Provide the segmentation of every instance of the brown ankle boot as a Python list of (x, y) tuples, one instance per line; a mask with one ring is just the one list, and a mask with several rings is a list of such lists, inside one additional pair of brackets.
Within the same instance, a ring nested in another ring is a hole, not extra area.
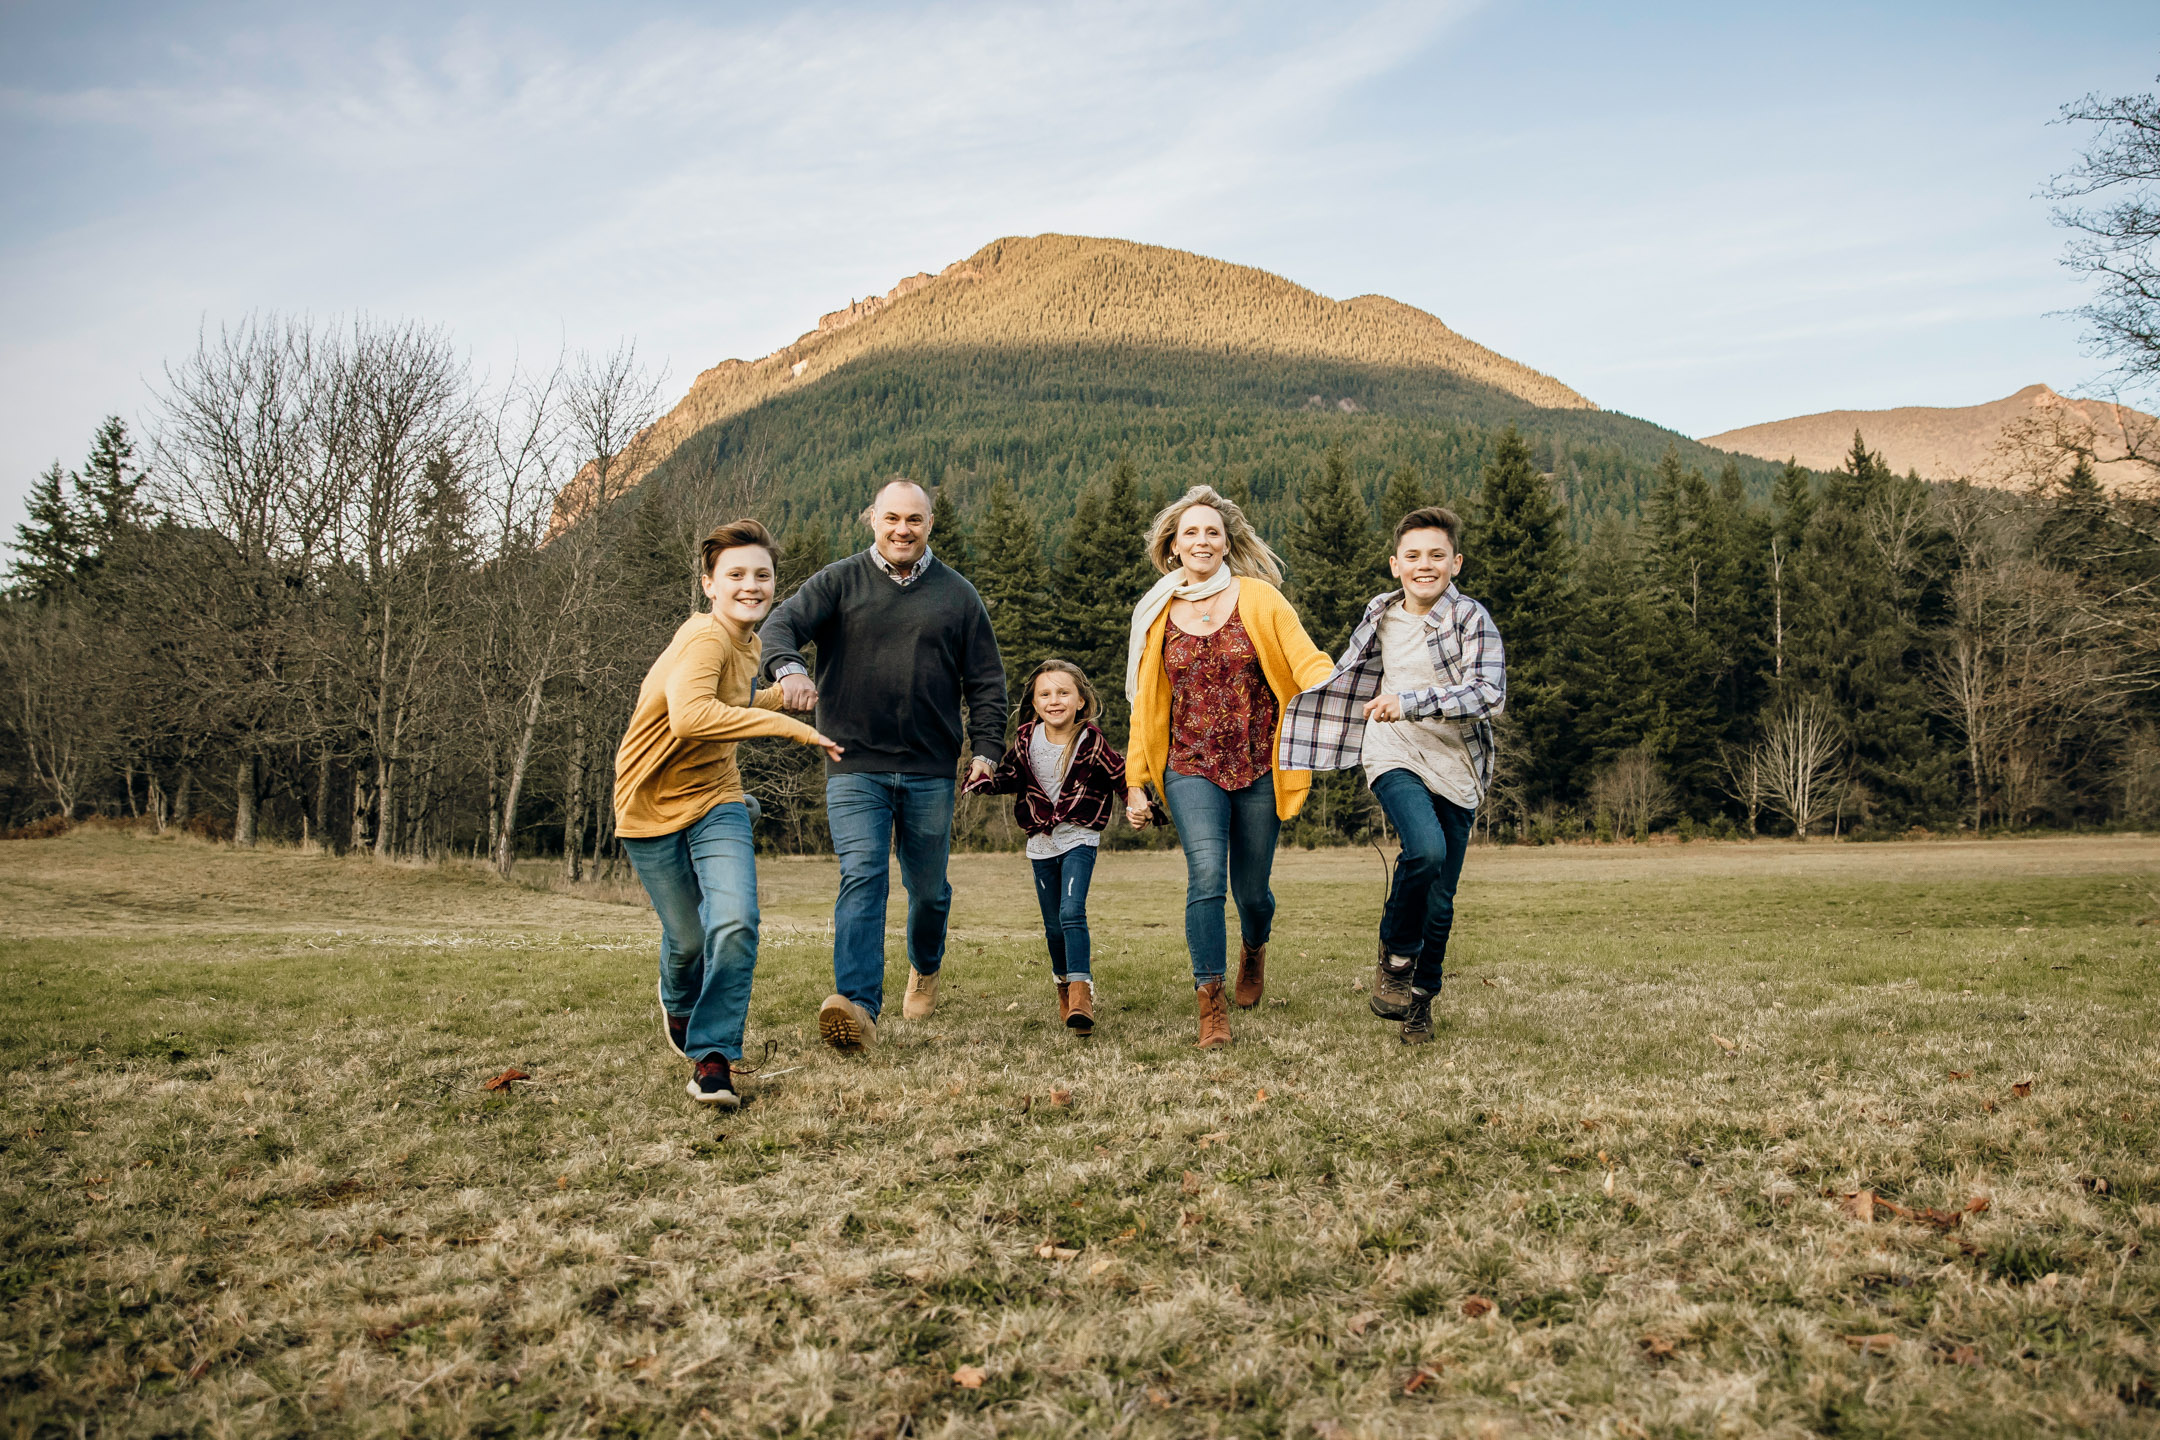
[(1058, 999), (1058, 1014), (1060, 1023), (1064, 1025), (1069, 1019), (1071, 1012), (1070, 981), (1058, 980), (1056, 984)]
[(1248, 1009), (1257, 1006), (1264, 994), (1264, 969), (1266, 954), (1266, 943), (1257, 946), (1241, 942), (1241, 949), (1238, 976), (1235, 991), (1235, 1000), (1238, 1007)]
[(1196, 992), (1199, 1015), (1199, 1038), (1195, 1048), (1220, 1048), (1231, 1043), (1228, 1009), (1223, 981), (1218, 980), (1199, 987)]
[(1065, 1024), (1077, 1034), (1084, 1036), (1091, 1033), (1094, 1023), (1092, 1004), (1092, 981), (1071, 981), (1065, 988), (1068, 994)]

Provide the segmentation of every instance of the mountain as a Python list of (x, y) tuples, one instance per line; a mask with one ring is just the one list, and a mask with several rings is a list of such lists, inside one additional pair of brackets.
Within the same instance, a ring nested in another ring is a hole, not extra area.
[(1813, 470), (1835, 469), (1849, 452), (1856, 432), (1898, 472), (1916, 471), (1925, 478), (1940, 480), (1967, 478), (1982, 484), (2015, 485), (2060, 469), (2061, 441), (2091, 447), (2102, 483), (2117, 487), (2152, 471), (2122, 457), (2131, 444), (2142, 437), (2141, 450), (2151, 455), (2160, 436), (2160, 421), (2128, 407), (2062, 396), (2044, 384), (2033, 384), (2002, 399), (1968, 407), (1908, 407), (1871, 411), (1841, 410), (1754, 425), (1703, 438), (1704, 445), (1770, 460), (1794, 459)]
[[(1439, 496), (1468, 496), (1501, 428), (1515, 423), (1568, 495), (1579, 528), (1605, 513), (1633, 514), (1666, 447), (1706, 470), (1728, 460), (1669, 430), (1600, 409), (1564, 383), (1475, 343), (1425, 312), (1377, 294), (1336, 302), (1270, 273), (1176, 250), (1118, 240), (1046, 235), (1000, 239), (962, 260), (832, 312), (792, 344), (757, 360), (726, 360), (699, 375), (682, 401), (643, 436), (635, 473), (697, 495), (754, 495), (757, 511), (781, 529), (824, 523), (852, 545), (852, 519), (878, 481), (896, 472), (951, 487), (965, 510), (992, 476), (1009, 477), (1054, 539), (1081, 486), (1125, 455), (1159, 494), (1202, 480), (1245, 488), (1262, 529), (1276, 534), (1295, 520), (1297, 487), (1330, 448), (1341, 447), (1370, 498), (1396, 468), (1412, 464)], [(1745, 484), (1766, 494), (1774, 467), (1741, 461)]]

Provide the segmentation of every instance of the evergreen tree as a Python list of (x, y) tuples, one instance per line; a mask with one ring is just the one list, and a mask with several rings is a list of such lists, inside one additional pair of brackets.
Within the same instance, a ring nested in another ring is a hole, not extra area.
[(1529, 448), (1512, 425), (1501, 436), (1484, 471), (1476, 536), (1464, 538), (1463, 589), (1486, 605), (1502, 635), (1508, 658), (1510, 743), (1526, 758), (1520, 776), (1525, 803), (1552, 796), (1568, 787), (1575, 756), (1567, 725), (1568, 701), (1563, 688), (1564, 657), (1577, 616), (1572, 556), (1565, 518), (1549, 483), (1532, 465)]
[(1287, 550), (1292, 563), (1294, 596), (1315, 642), (1332, 655), (1340, 651), (1368, 600), (1382, 588), (1378, 572), (1380, 557), (1367, 510), (1338, 448), (1327, 453), (1320, 475), (1302, 487), (1302, 521), (1288, 536)]
[[(832, 547), (825, 527), (821, 521), (791, 532), (782, 543), (775, 567), (776, 600), (784, 600), (812, 576), (832, 562)], [(932, 539), (942, 558), (943, 553), (938, 530), (934, 523)]]
[(35, 482), (26, 499), (27, 520), (18, 526), (13, 546), (17, 556), (12, 569), (15, 594), (43, 602), (61, 596), (74, 584), (90, 555), (87, 527), (68, 491), (67, 479), (56, 460)]
[(1132, 609), (1157, 577), (1145, 553), (1145, 530), (1148, 520), (1131, 461), (1121, 458), (1105, 481), (1089, 485), (1080, 496), (1067, 530), (1064, 551), (1054, 572), (1057, 652), (1079, 664), (1094, 682), (1117, 729), (1121, 730), (1125, 707), (1123, 679)]
[(1043, 558), (1040, 530), (1031, 512), (1017, 498), (1008, 479), (1000, 475), (989, 493), (973, 543), (976, 553), (972, 578), (991, 619), (1005, 665), (1008, 688), (1014, 691), (1048, 652), (1057, 630), (1050, 580)]
[(74, 477), (76, 505), (90, 550), (99, 557), (109, 554), (124, 537), (150, 523), (149, 507), (142, 494), (149, 480), (148, 472), (134, 465), (135, 448), (122, 418), (109, 415), (99, 428), (83, 470)]
[(950, 485), (940, 485), (933, 501), (931, 547), (938, 558), (966, 578), (973, 579), (971, 537), (955, 503), (950, 497)]
[(1381, 499), (1379, 515), (1379, 531), (1383, 554), (1396, 525), (1404, 515), (1424, 506), (1427, 502), (1416, 465), (1404, 464), (1393, 473)]

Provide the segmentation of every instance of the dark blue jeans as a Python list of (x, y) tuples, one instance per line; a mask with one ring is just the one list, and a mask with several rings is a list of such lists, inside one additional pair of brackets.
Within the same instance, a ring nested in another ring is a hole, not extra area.
[(759, 920), (750, 812), (742, 802), (719, 804), (685, 829), (665, 836), (622, 839), (623, 847), (651, 900), (662, 925), (660, 1001), (670, 1015), (689, 1017), (685, 1052), (695, 1059), (717, 1052), (739, 1062), (758, 946)]
[(1411, 984), (1424, 991), (1441, 989), (1446, 949), (1452, 928), (1455, 895), (1475, 812), (1430, 791), (1418, 777), (1406, 770), (1388, 770), (1372, 780), (1371, 788), (1403, 842), (1381, 924), (1380, 938), (1391, 954), (1417, 958)]
[(936, 974), (942, 962), (951, 902), (947, 873), (956, 787), (953, 778), (895, 773), (844, 773), (828, 776), (826, 793), (829, 828), (840, 864), (841, 882), (835, 909), (834, 973), (836, 990), (875, 1017), (881, 1013), (885, 963), (884, 947), (891, 858), (896, 850), (908, 899), (906, 940), (909, 965), (924, 975)]
[(1244, 789), (1230, 792), (1203, 778), (1165, 770), (1164, 793), (1188, 866), (1188, 894), (1184, 921), (1195, 987), (1224, 979), (1226, 968), (1225, 896), (1235, 899), (1244, 943), (1257, 946), (1268, 942), (1275, 905), (1269, 883), (1279, 829), (1272, 774), (1264, 774)]
[(1087, 895), (1098, 853), (1096, 845), (1080, 844), (1056, 857), (1031, 861), (1051, 965), (1056, 980), (1091, 981), (1090, 938), (1086, 913)]

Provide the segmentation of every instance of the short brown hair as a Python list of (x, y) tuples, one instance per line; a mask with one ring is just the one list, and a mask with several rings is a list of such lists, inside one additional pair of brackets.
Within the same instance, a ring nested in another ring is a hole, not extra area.
[(1047, 673), (1061, 673), (1071, 677), (1082, 701), (1079, 721), (1093, 720), (1100, 714), (1101, 706), (1098, 694), (1092, 683), (1076, 663), (1062, 658), (1053, 657), (1040, 663), (1030, 675), (1024, 687), (1018, 711), (1019, 721), (1024, 722), (1037, 719), (1033, 706), (1033, 687), (1036, 680)]
[(1398, 548), (1404, 535), (1412, 530), (1429, 528), (1441, 530), (1447, 535), (1451, 550), (1460, 554), (1459, 536), (1462, 524), (1460, 517), (1454, 511), (1442, 506), (1426, 506), (1408, 512), (1395, 525), (1390, 549)]
[(753, 546), (763, 548), (777, 561), (777, 549), (771, 533), (761, 522), (750, 518), (740, 518), (715, 527), (701, 542), (701, 575), (710, 577), (722, 553), (729, 549)]

